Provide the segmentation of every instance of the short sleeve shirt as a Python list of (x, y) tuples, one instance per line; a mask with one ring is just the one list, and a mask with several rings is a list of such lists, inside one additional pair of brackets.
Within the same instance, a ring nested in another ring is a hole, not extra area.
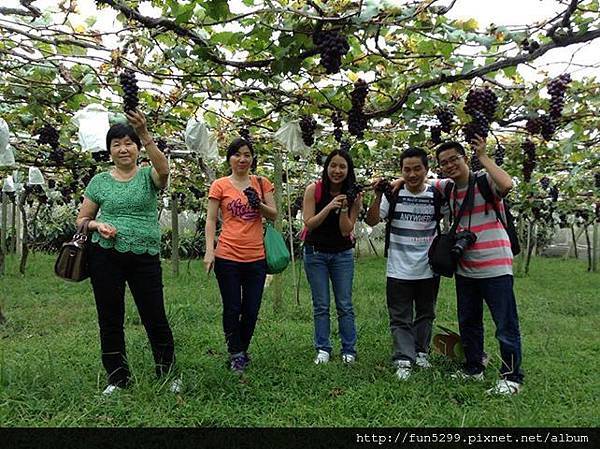
[[(387, 277), (405, 280), (414, 280), (431, 278), (435, 275), (430, 268), (428, 261), (428, 251), (436, 232), (436, 227), (433, 191), (433, 186), (428, 186), (422, 193), (414, 194), (404, 187), (398, 192), (398, 198), (392, 218), (387, 263)], [(380, 218), (384, 219), (388, 217), (390, 204), (384, 195), (380, 207)]]
[[(461, 218), (457, 232), (469, 228), (469, 215), (471, 215), (470, 230), (478, 236), (476, 242), (465, 251), (458, 265), (457, 274), (465, 277), (476, 278), (488, 278), (513, 274), (512, 267), (513, 256), (509, 237), (502, 223), (497, 218), (492, 204), (487, 204), (476, 183), (473, 209), (470, 213), (467, 209)], [(452, 190), (448, 199), (451, 211), (456, 217), (466, 195), (468, 186), (464, 186)], [(497, 186), (489, 175), (484, 170), (473, 174), (478, 177), (486, 177), (492, 191), (497, 208), (505, 220), (504, 203)], [(434, 180), (433, 185), (444, 195), (444, 191), (448, 183), (454, 183), (451, 179)]]
[[(241, 262), (251, 262), (264, 259), (265, 255), (263, 240), (263, 230), (261, 213), (251, 207), (245, 194), (234, 186), (228, 177), (222, 177), (213, 182), (209, 191), (209, 198), (219, 201), (219, 207), (223, 221), (215, 252), (215, 256), (219, 258)], [(274, 191), (274, 185), (267, 179), (262, 176), (262, 190), (264, 194)], [(260, 183), (257, 176), (250, 176), (250, 185), (262, 196)]]
[(148, 253), (155, 256), (160, 250), (160, 229), (158, 221), (158, 204), (157, 195), (159, 191), (151, 177), (152, 168), (148, 166), (139, 169), (135, 176), (130, 181), (116, 181), (109, 172), (98, 173), (90, 181), (83, 195), (99, 206), (98, 221), (110, 224), (116, 228), (117, 233), (114, 239), (105, 239), (95, 230), (92, 235), (92, 242), (97, 243), (104, 248), (113, 248), (121, 252), (132, 252), (138, 254)]

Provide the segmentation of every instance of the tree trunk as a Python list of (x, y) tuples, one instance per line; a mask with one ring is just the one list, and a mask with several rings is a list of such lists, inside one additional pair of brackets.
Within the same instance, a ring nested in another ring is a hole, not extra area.
[(584, 229), (583, 228), (579, 229), (578, 233), (576, 235), (575, 232), (574, 226), (571, 227), (572, 235), (572, 240), (571, 244), (570, 244), (567, 252), (564, 257), (564, 261), (571, 257), (574, 251), (575, 253), (575, 257), (578, 258), (578, 254), (577, 243), (578, 239), (580, 238), (584, 231)]
[(43, 204), (38, 202), (36, 209), (33, 216), (31, 220), (32, 230), (32, 241), (35, 242), (37, 241), (37, 236), (38, 228), (37, 226), (39, 213), (42, 206), (42, 205)]
[(172, 271), (175, 276), (178, 276), (179, 272), (179, 232), (178, 213), (177, 198), (172, 197), (170, 202), (171, 210), (171, 216), (172, 238), (171, 244), (172, 248), (171, 260), (172, 264)]
[(6, 254), (8, 249), (7, 242), (8, 220), (8, 210), (9, 210), (8, 206), (9, 202), (8, 195), (4, 192), (2, 192), (2, 207), (1, 212), (2, 214), (0, 232), (0, 247), (2, 254)]
[(525, 274), (528, 275), (532, 252), (535, 245), (534, 241), (536, 237), (533, 231), (533, 225), (528, 221), (527, 238), (527, 252), (525, 266)]
[(587, 251), (588, 267), (587, 271), (591, 272), (592, 270), (592, 247), (590, 239), (589, 231), (589, 227), (587, 223), (583, 226), (585, 226), (585, 235), (586, 239)]
[(600, 239), (600, 235), (599, 228), (600, 224), (596, 221), (593, 226), (593, 239), (592, 262), (592, 271), (597, 273), (598, 267), (598, 255), (600, 248), (599, 249)]
[(577, 242), (578, 238), (575, 235), (574, 227), (572, 225), (571, 230), (573, 242), (573, 246), (574, 250), (575, 258), (578, 259), (578, 251)]
[(20, 273), (24, 275), (29, 251), (28, 244), (28, 227), (27, 216), (26, 212), (25, 205), (27, 194), (24, 193), (20, 199), (18, 207), (20, 212), (20, 216), (22, 224), (23, 225), (19, 227), (23, 230), (18, 234), (20, 242), (20, 253), (21, 258), (19, 268)]
[(285, 170), (287, 182), (286, 183), (286, 192), (288, 208), (287, 212), (288, 216), (288, 221), (289, 241), (291, 260), (291, 266), (293, 278), (293, 285), (295, 290), (298, 291), (298, 285), (299, 281), (296, 275), (296, 264), (294, 246), (294, 236), (293, 223), (294, 217), (292, 217), (291, 206), (291, 199), (289, 178), (289, 174), (287, 161), (288, 159), (286, 158)]
[[(282, 171), (283, 169), (281, 152), (276, 152), (274, 159), (274, 178), (275, 190), (274, 197), (278, 213), (277, 218), (275, 221), (275, 228), (281, 232), (282, 226), (282, 209), (283, 211), (282, 202)], [(282, 274), (275, 274), (272, 282), (273, 300), (273, 309), (276, 314), (282, 312), (283, 300), (283, 281)]]
[[(7, 218), (8, 210), (8, 198), (7, 194), (3, 192), (2, 195), (2, 212), (0, 232), (0, 276), (5, 273), (5, 260), (8, 248), (7, 245), (7, 234), (8, 216)], [(1, 309), (0, 311), (0, 317), (1, 315)]]
[[(521, 214), (518, 219), (517, 226), (517, 233), (519, 241), (524, 248), (525, 246), (525, 219)], [(523, 272), (524, 263), (525, 255), (523, 249), (516, 257), (513, 262), (514, 262), (514, 271), (515, 275), (521, 275)]]
[(12, 233), (10, 247), (10, 252), (15, 253), (17, 249), (17, 212), (16, 195), (12, 203), (12, 212), (11, 227)]

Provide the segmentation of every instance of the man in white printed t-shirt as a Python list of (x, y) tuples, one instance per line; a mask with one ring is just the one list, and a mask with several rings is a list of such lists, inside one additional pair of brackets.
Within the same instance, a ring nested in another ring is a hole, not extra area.
[(434, 197), (439, 201), (439, 196), (432, 186), (426, 183), (428, 165), (427, 152), (418, 148), (411, 148), (401, 153), (400, 162), (404, 182), (399, 191), (394, 210), (390, 211), (390, 202), (376, 189), (381, 180), (375, 184), (376, 195), (368, 211), (366, 221), (372, 227), (382, 219), (391, 218), (386, 273), (387, 277), (386, 292), (391, 331), (394, 349), (393, 362), (397, 377), (403, 381), (410, 376), (413, 363), (425, 369), (429, 367), (428, 355), (440, 278), (431, 271), (428, 261), (428, 251), (432, 241), (436, 234), (436, 223)]

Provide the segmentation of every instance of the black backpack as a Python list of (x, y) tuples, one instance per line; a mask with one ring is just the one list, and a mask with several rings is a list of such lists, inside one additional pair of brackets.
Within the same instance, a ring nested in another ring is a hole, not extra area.
[[(387, 257), (390, 243), (391, 226), (400, 191), (404, 187), (404, 183), (401, 183), (399, 187), (390, 199), (388, 199), (389, 205), (388, 213), (386, 219), (385, 235), (384, 252), (384, 256)], [(434, 216), (437, 228), (437, 233), (440, 234), (440, 228), (439, 224), (444, 215), (441, 212), (442, 206), (447, 202), (446, 197), (447, 199), (453, 186), (450, 182), (446, 187), (445, 192), (445, 199), (441, 194), (436, 188), (433, 188)]]
[(510, 211), (510, 206), (508, 201), (504, 199), (504, 206), (506, 219), (506, 223), (497, 207), (494, 195), (492, 192), (486, 176), (476, 176), (476, 182), (479, 190), (486, 202), (485, 214), (488, 214), (487, 204), (491, 204), (496, 214), (497, 219), (504, 227), (510, 240), (512, 253), (515, 256), (519, 254), (521, 250), (517, 232), (514, 223), (514, 219)]

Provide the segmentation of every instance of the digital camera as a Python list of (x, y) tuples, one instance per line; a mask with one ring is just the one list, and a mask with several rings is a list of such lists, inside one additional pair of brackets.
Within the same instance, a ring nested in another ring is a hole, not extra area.
[(463, 255), (465, 250), (471, 246), (476, 242), (477, 238), (476, 234), (468, 230), (464, 230), (456, 234), (454, 244), (451, 249), (450, 252), (452, 256), (455, 260), (459, 260)]

